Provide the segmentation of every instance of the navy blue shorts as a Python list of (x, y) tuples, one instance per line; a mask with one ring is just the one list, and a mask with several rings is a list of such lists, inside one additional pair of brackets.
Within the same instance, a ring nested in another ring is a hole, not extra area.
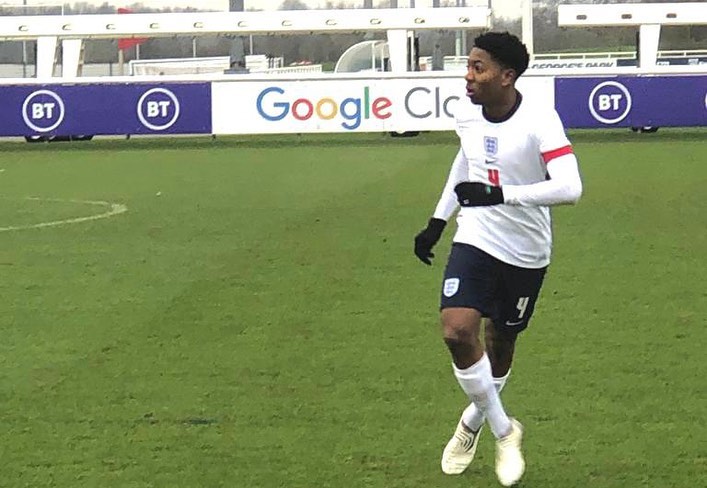
[(472, 308), (481, 312), (483, 316), (491, 319), (495, 327), (519, 333), (526, 328), (532, 315), (543, 281), (547, 267), (536, 269), (518, 267), (505, 263), (477, 248), (468, 244), (454, 243), (452, 248), (445, 271), (441, 297), (440, 309), (456, 307)]

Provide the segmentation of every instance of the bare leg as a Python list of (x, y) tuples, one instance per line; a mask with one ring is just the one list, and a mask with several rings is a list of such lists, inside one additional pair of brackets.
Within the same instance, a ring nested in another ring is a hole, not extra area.
[(493, 322), (489, 321), (485, 328), (485, 339), (486, 351), (492, 366), (492, 373), (494, 378), (500, 378), (506, 376), (511, 367), (514, 353), (517, 334), (500, 330), (494, 326)]
[(455, 375), (459, 383), (471, 402), (475, 404), (488, 420), (491, 430), (496, 438), (505, 437), (512, 429), (512, 425), (501, 404), (499, 395), (493, 383), (492, 370), (490, 362), (480, 338), (480, 331), (482, 315), (478, 310), (469, 308), (447, 308), (442, 310), (442, 323), (445, 342), (452, 356)]
[(468, 308), (447, 308), (442, 310), (441, 317), (443, 330), (444, 340), (452, 356), (453, 361), (456, 367), (460, 369), (466, 369), (479, 361), (482, 357), (484, 353), (484, 347), (480, 340), (480, 335), (481, 321), (482, 317), (480, 312), (474, 309)]

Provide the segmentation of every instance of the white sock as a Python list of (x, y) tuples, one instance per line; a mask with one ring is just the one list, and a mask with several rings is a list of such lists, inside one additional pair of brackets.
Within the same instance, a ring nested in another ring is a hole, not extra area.
[[(461, 419), (464, 425), (474, 432), (478, 432), (485, 420), (485, 418), (483, 414), (473, 402), (463, 411)], [(493, 377), (493, 383), (497, 392), (500, 394), (504, 387), (510, 375), (510, 369), (505, 376), (499, 378)]]
[(508, 434), (512, 428), (510, 420), (504, 410), (493, 382), (490, 361), (485, 353), (479, 361), (466, 369), (459, 369), (453, 365), (455, 375), (459, 383), (471, 402), (475, 404), (487, 419), (491, 430), (496, 438), (500, 438)]

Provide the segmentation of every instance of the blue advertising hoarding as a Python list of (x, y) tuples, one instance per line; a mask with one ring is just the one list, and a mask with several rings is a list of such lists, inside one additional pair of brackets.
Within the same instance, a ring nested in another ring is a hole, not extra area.
[(626, 127), (683, 127), (707, 125), (707, 75), (686, 75), (684, 76), (630, 76), (575, 78), (571, 77), (559, 77), (555, 79), (555, 106), (565, 125), (572, 128)]
[(34, 136), (157, 134), (208, 134), (212, 131), (211, 110), (211, 83), (150, 83), (122, 84), (74, 84), (22, 85), (0, 86), (0, 97), (3, 101), (3, 113), (0, 119), (0, 136)]

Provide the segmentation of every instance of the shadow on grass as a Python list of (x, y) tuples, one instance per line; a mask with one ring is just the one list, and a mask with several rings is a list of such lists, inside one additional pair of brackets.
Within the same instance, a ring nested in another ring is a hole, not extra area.
[[(290, 147), (376, 147), (436, 145), (455, 146), (459, 143), (455, 133), (451, 131), (444, 132), (424, 132), (415, 137), (393, 137), (388, 133), (307, 134), (287, 134), (240, 136), (160, 136), (154, 137), (142, 136), (129, 138), (113, 136), (99, 136), (91, 141), (58, 142), (29, 144), (22, 141), (8, 141), (0, 142), (0, 150), (4, 153), (22, 152), (95, 151), (196, 150), (249, 148), (254, 149), (278, 149)], [(629, 142), (638, 143), (695, 141), (707, 142), (707, 128), (663, 128), (655, 133), (636, 133), (625, 127), (614, 129), (580, 129), (568, 131), (572, 143), (592, 143)]]
[(43, 152), (70, 151), (108, 151), (115, 150), (126, 151), (135, 150), (139, 151), (150, 150), (200, 150), (237, 148), (260, 149), (280, 149), (290, 147), (378, 147), (448, 144), (456, 145), (458, 140), (453, 132), (423, 133), (416, 137), (393, 137), (387, 133), (319, 134), (287, 134), (236, 136), (161, 136), (153, 137), (143, 136), (127, 138), (114, 136), (98, 136), (92, 141), (26, 143), (20, 140), (0, 142), (0, 151), (7, 153), (31, 151)]

